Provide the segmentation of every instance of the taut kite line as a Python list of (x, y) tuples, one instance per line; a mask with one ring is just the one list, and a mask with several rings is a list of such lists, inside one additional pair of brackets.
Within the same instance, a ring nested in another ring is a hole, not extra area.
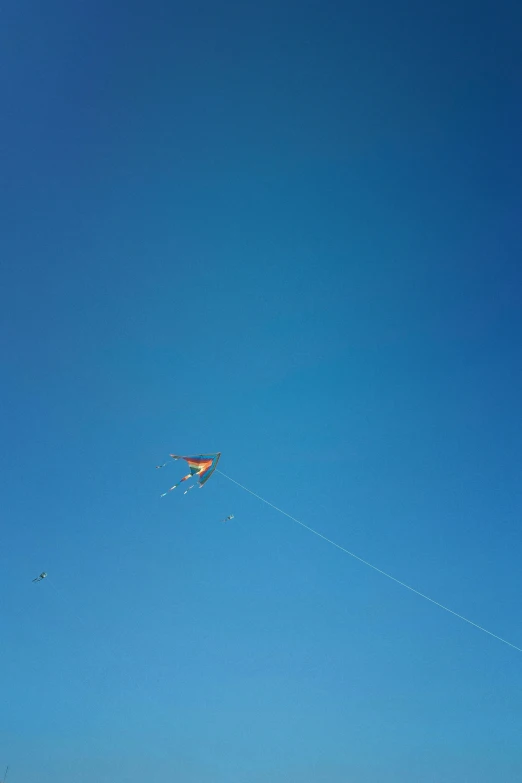
[(488, 635), (522, 653), (522, 648), (521, 648), (472, 621), (398, 579), (340, 545), (268, 501), (221, 471), (217, 470), (218, 473), (224, 477), (278, 512), (287, 517), (318, 537), (377, 572), (396, 583), (465, 622)]
[[(420, 597), (497, 640), (522, 653), (522, 648), (510, 642), (451, 609), (381, 569), (347, 549), (278, 507), (229, 476), (216, 469), (221, 453), (190, 456), (170, 455), (173, 460), (184, 459), (190, 467), (190, 473), (182, 478), (166, 492), (160, 496), (163, 497), (182, 483), (194, 477), (201, 488), (215, 471), (245, 491), (331, 545), (375, 571)], [(166, 467), (167, 463), (155, 467), (160, 468)], [(234, 515), (230, 515), (224, 522), (232, 519)]]

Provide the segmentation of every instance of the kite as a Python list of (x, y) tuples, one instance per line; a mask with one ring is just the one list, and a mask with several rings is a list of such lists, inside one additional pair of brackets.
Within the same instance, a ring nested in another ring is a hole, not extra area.
[[(184, 459), (188, 464), (191, 472), (182, 478), (168, 490), (160, 496), (163, 497), (176, 488), (183, 482), (194, 477), (197, 481), (200, 488), (206, 483), (216, 468), (218, 462), (221, 455), (219, 452), (215, 454), (211, 454), (192, 456), (181, 456), (172, 454), (170, 455), (173, 460)], [(168, 463), (161, 464), (155, 467), (158, 469), (165, 467)], [(185, 494), (196, 485), (191, 485), (184, 493)]]
[(47, 573), (46, 572), (42, 572), (39, 576), (32, 580), (33, 582), (37, 582), (41, 581), (47, 577)]
[(230, 515), (221, 521), (224, 523), (233, 519), (234, 519), (234, 515), (232, 514)]

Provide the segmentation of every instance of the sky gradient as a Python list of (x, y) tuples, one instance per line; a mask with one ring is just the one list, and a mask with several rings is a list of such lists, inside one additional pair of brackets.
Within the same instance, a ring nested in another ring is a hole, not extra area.
[[(215, 473), (202, 492), (158, 496), (185, 471), (180, 463), (155, 472), (168, 453), (222, 452), (221, 470), (346, 548), (521, 647), (522, 367), (522, 4), (513, 2), (224, 2), (7, 2), (0, 28), (1, 76), (0, 298), (1, 522), (0, 772), (10, 763), (9, 783), (138, 783), (144, 780), (186, 783), (509, 783), (522, 780), (522, 656), (345, 556)], [(34, 586), (30, 580), (45, 568), (50, 580)]]

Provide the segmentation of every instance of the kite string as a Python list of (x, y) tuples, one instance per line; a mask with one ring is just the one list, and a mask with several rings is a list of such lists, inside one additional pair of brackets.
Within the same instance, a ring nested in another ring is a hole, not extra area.
[(503, 643), (522, 653), (522, 648), (519, 647), (506, 640), (435, 600), (360, 557), (334, 541), (299, 520), (273, 504), (216, 468), (216, 472), (220, 473), (224, 477), (278, 512), (287, 517), (318, 537), (377, 572), (396, 583), (442, 609)]

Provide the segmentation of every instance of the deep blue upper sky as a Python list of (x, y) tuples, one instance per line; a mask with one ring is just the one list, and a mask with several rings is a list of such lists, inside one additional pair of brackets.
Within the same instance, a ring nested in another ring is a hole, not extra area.
[[(184, 469), (153, 470), (169, 454), (221, 450), (221, 470), (339, 543), (521, 647), (522, 367), (522, 5), (518, 2), (225, 2), (9, 2), (2, 10), (0, 248), (2, 543), (0, 765), (11, 764), (9, 783), (135, 783), (146, 780), (188, 783), (510, 783), (521, 779), (522, 656), (331, 548), (216, 474), (201, 492), (157, 497)], [(45, 568), (50, 581), (34, 586), (30, 580)]]

